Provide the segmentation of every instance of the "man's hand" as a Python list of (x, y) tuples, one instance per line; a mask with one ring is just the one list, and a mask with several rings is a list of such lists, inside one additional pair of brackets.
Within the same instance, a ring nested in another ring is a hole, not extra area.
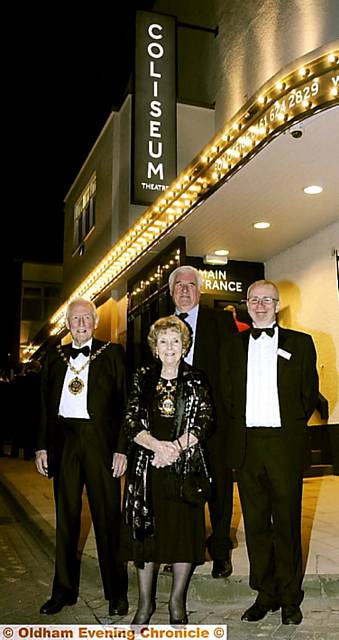
[(42, 475), (46, 477), (48, 477), (48, 466), (47, 451), (45, 450), (39, 450), (35, 452), (35, 462), (38, 472)]
[(113, 455), (112, 468), (112, 474), (114, 478), (116, 478), (120, 477), (125, 473), (127, 466), (127, 458), (125, 454), (118, 453), (114, 453)]

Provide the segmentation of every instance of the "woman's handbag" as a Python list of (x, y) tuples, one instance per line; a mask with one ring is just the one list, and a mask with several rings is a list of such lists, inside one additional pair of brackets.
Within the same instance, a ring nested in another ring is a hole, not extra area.
[(180, 488), (180, 497), (185, 503), (193, 505), (202, 505), (211, 498), (211, 481), (200, 444), (198, 443), (195, 448), (195, 452), (199, 456), (193, 456), (201, 459), (190, 469), (188, 467), (188, 461), (189, 449), (185, 449), (185, 459), (183, 473)]

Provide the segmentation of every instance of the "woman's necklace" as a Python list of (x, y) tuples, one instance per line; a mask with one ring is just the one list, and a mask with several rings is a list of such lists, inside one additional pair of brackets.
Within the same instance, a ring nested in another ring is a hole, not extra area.
[(175, 398), (177, 386), (177, 378), (170, 380), (165, 380), (164, 378), (160, 378), (157, 385), (156, 390), (157, 394), (158, 408), (161, 414), (166, 417), (170, 417), (174, 415), (175, 411)]
[(75, 368), (66, 357), (62, 350), (61, 345), (57, 345), (57, 349), (61, 358), (72, 372), (77, 375), (69, 382), (68, 387), (69, 391), (74, 395), (78, 395), (83, 391), (84, 387), (84, 382), (78, 377), (80, 373), (106, 349), (110, 342), (107, 342), (99, 349), (92, 355), (88, 357), (87, 361), (78, 369)]

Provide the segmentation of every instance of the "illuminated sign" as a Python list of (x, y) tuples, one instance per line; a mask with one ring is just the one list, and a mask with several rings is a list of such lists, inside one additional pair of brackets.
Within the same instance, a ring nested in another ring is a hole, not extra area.
[(217, 270), (200, 270), (200, 274), (202, 278), (202, 292), (207, 293), (222, 293), (226, 292), (237, 293), (243, 293), (243, 283), (240, 281), (238, 281), (227, 278), (227, 274), (226, 270), (215, 269)]
[(201, 293), (212, 295), (214, 299), (223, 299), (229, 301), (239, 302), (246, 297), (247, 289), (254, 281), (265, 278), (263, 262), (256, 262), (229, 260), (226, 267), (214, 265), (207, 268), (202, 259), (197, 257), (187, 257), (187, 263), (198, 269), (202, 280)]
[(132, 163), (132, 202), (140, 204), (151, 204), (169, 185), (176, 178), (176, 20), (172, 17), (142, 11), (137, 12), (136, 25), (135, 87), (133, 108)]

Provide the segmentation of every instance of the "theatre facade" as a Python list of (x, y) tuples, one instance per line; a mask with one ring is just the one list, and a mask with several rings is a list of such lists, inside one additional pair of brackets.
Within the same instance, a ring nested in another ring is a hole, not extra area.
[(63, 302), (50, 319), (50, 340), (69, 340), (62, 320), (67, 302), (78, 295), (95, 301), (101, 318), (97, 337), (122, 342), (126, 347), (130, 372), (148, 357), (145, 340), (150, 322), (172, 311), (167, 275), (179, 264), (192, 264), (200, 270), (203, 278), (203, 303), (221, 308), (234, 303), (240, 318), (246, 321), (246, 309), (243, 303), (249, 283), (264, 276), (277, 282), (281, 293), (280, 324), (312, 334), (317, 348), (321, 391), (326, 400), (312, 418), (313, 424), (339, 425), (339, 319), (338, 294), (339, 210), (338, 184), (339, 128), (339, 6), (336, 0), (299, 2), (292, 0), (272, 3), (266, 0), (234, 3), (195, 1), (154, 1), (153, 11), (138, 14), (136, 30), (136, 60), (133, 89), (119, 109), (111, 115), (65, 199), (65, 214)]

